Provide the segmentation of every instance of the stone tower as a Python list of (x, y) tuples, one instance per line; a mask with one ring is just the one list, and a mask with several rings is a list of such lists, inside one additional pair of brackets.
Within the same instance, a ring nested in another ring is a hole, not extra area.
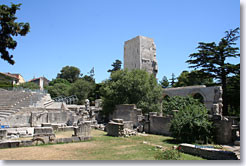
[(125, 42), (124, 47), (124, 69), (126, 68), (130, 70), (135, 69), (140, 69), (145, 70), (149, 73), (156, 75), (158, 71), (158, 69), (156, 57), (156, 47), (154, 43), (153, 39), (146, 37), (142, 36), (138, 36), (134, 38)]

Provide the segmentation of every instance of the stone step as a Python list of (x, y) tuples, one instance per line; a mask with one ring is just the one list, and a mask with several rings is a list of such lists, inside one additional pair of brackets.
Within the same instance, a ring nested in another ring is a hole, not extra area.
[(5, 112), (1, 112), (0, 110), (0, 115), (4, 115), (9, 116), (13, 114), (14, 113)]
[(4, 115), (0, 115), (0, 118), (6, 118), (10, 116)]

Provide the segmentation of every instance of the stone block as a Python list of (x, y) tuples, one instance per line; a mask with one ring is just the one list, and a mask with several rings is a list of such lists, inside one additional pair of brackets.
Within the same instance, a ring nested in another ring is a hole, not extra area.
[(187, 153), (193, 155), (199, 156), (206, 159), (213, 160), (238, 160), (238, 159), (237, 155), (233, 152), (229, 151), (225, 151), (220, 149), (216, 149), (204, 146), (200, 146), (189, 144), (180, 144), (178, 148), (178, 150), (184, 153)]
[(119, 137), (124, 135), (124, 124), (122, 123), (109, 122), (107, 126), (107, 135), (112, 136)]
[(82, 121), (79, 125), (79, 126), (74, 128), (74, 136), (90, 136), (91, 134), (91, 121)]
[(7, 137), (7, 130), (4, 129), (0, 129), (0, 140), (5, 140)]
[(125, 121), (123, 122), (124, 128), (127, 128), (133, 130), (133, 122), (131, 121)]
[(53, 128), (51, 127), (35, 127), (34, 130), (34, 134), (53, 134)]

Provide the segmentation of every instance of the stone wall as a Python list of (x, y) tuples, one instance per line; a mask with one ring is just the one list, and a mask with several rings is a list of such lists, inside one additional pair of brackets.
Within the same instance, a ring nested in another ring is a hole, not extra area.
[(222, 104), (222, 87), (220, 86), (206, 87), (205, 85), (202, 85), (198, 86), (192, 86), (173, 88), (167, 88), (163, 89), (163, 97), (167, 96), (171, 97), (176, 96), (189, 96), (187, 95), (193, 96), (197, 94), (201, 95), (203, 98), (204, 104), (210, 113), (210, 114), (217, 115), (222, 114), (222, 106), (224, 106), (220, 104)]
[(115, 110), (114, 111), (114, 112), (110, 120), (115, 119), (123, 119), (125, 121), (131, 121), (133, 122), (133, 126), (136, 127), (139, 125), (138, 119), (138, 115), (142, 115), (142, 113), (141, 109), (137, 109), (135, 105), (133, 104), (124, 104), (120, 105), (117, 105)]
[(78, 118), (79, 117), (76, 117), (75, 113), (70, 111), (54, 110), (47, 111), (46, 109), (42, 108), (23, 108), (17, 113), (13, 115), (1, 122), (1, 125), (9, 125), (9, 127), (16, 127), (41, 126), (42, 123), (67, 123), (68, 119), (69, 120), (73, 122), (77, 122)]
[(169, 131), (171, 124), (171, 117), (154, 116), (150, 116), (149, 119), (149, 133), (153, 134), (164, 135), (169, 135), (167, 136), (171, 135), (170, 131)]

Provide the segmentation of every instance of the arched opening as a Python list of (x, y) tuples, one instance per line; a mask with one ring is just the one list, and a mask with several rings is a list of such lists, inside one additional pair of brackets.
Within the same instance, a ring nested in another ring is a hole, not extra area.
[(204, 104), (204, 100), (203, 96), (199, 93), (195, 93), (193, 96), (194, 99), (198, 99), (200, 102)]
[(170, 97), (167, 95), (166, 94), (163, 98), (163, 100), (168, 101), (169, 101)]

